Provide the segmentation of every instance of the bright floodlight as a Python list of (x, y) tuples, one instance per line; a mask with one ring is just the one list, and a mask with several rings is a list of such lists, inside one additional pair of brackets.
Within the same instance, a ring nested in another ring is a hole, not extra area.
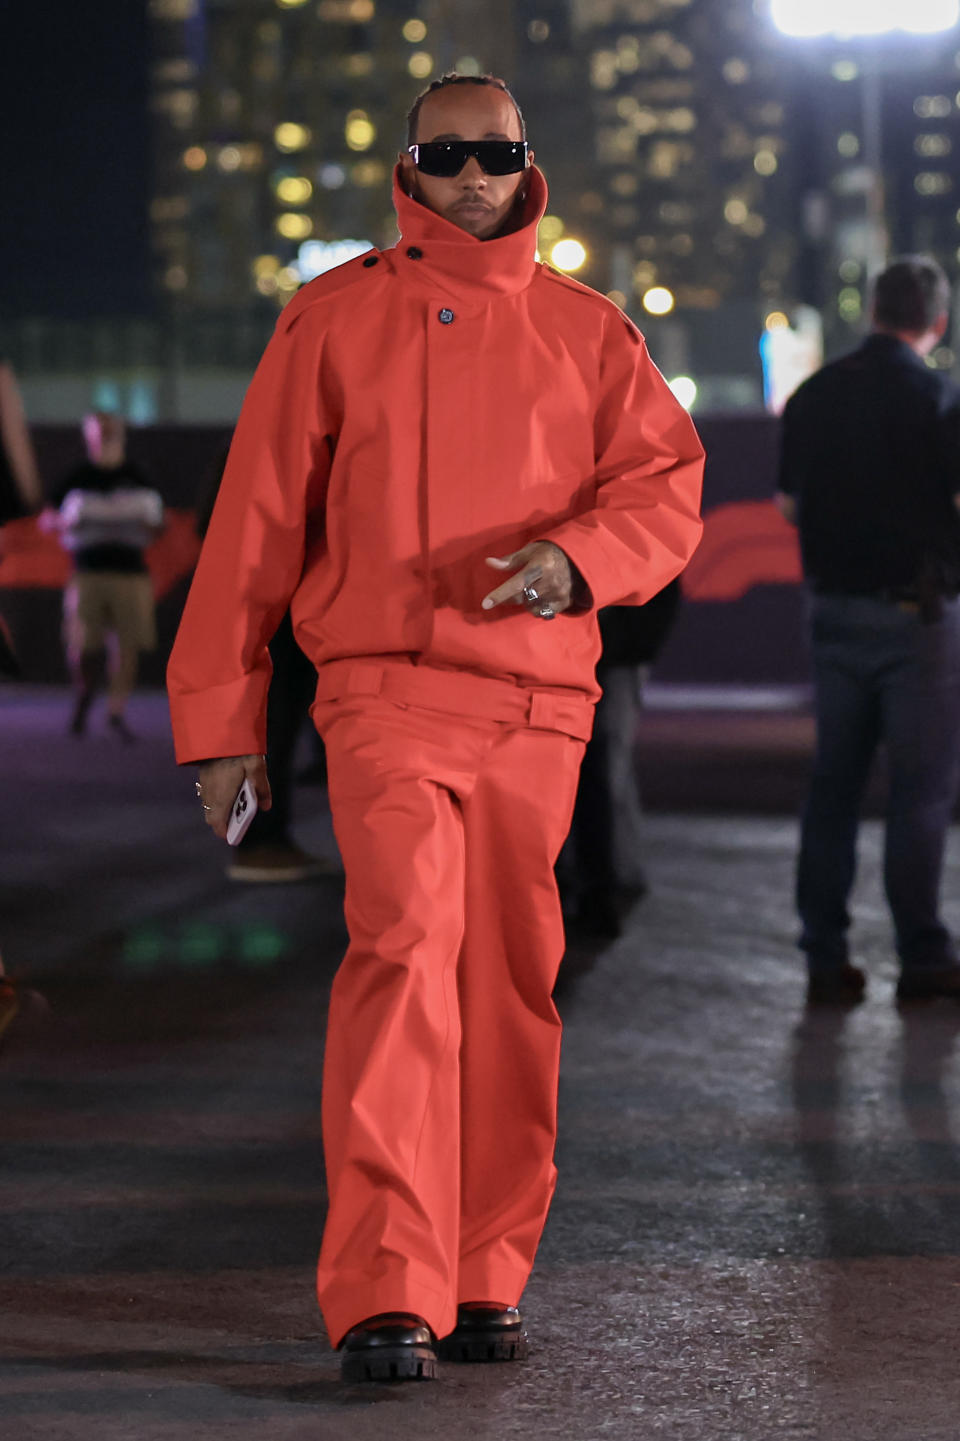
[(960, 0), (772, 0), (771, 15), (776, 27), (789, 36), (802, 37), (875, 35), (897, 30), (918, 34), (931, 34), (951, 29), (960, 19)]
[(698, 390), (696, 383), (690, 376), (679, 376), (668, 382), (669, 388), (681, 405), (688, 411), (692, 408), (697, 398)]

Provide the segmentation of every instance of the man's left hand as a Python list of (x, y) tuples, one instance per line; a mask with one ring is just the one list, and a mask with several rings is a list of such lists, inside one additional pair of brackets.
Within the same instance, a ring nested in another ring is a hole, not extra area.
[(585, 598), (577, 590), (586, 591), (586, 585), (564, 552), (550, 541), (535, 541), (504, 557), (486, 557), (486, 563), (494, 569), (518, 572), (482, 599), (482, 608), (488, 610), (505, 603), (525, 605), (532, 614), (547, 620), (574, 607), (581, 608)]

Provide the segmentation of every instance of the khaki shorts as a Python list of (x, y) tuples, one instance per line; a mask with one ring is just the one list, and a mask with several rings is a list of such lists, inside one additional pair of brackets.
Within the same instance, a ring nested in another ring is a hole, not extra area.
[(106, 643), (108, 635), (115, 635), (121, 649), (142, 651), (155, 649), (157, 642), (152, 582), (148, 573), (80, 572), (69, 583), (64, 594), (64, 627), (66, 644), (71, 649), (81, 652), (100, 650)]

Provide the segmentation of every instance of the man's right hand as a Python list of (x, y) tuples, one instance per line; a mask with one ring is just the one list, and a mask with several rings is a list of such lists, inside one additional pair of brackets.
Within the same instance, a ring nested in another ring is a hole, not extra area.
[(198, 794), (202, 804), (205, 822), (219, 838), (225, 839), (232, 806), (244, 779), (249, 779), (255, 791), (259, 808), (265, 811), (271, 808), (272, 800), (265, 759), (263, 755), (245, 755), (208, 760), (198, 765)]

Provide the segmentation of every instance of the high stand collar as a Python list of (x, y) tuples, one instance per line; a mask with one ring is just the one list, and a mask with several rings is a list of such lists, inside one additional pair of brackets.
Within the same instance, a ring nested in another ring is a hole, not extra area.
[[(468, 303), (484, 304), (498, 295), (512, 295), (530, 286), (536, 267), (537, 227), (546, 209), (548, 191), (544, 175), (536, 165), (529, 167), (528, 191), (523, 204), (521, 224), (506, 234), (482, 241), (426, 207), (402, 190), (399, 164), (394, 173), (393, 197), (402, 239), (394, 250), (398, 270), (404, 279)], [(420, 254), (412, 258), (407, 252), (412, 249)]]

